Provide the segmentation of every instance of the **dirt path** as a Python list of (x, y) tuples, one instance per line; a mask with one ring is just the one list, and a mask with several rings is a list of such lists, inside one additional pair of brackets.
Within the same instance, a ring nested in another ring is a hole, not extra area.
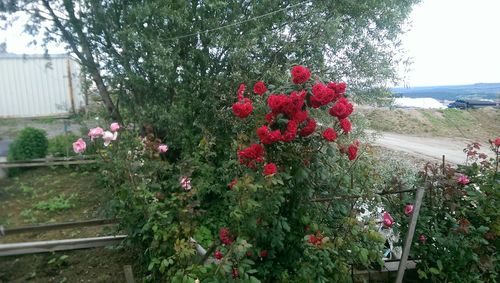
[(455, 164), (463, 164), (465, 161), (465, 156), (463, 149), (468, 142), (467, 140), (458, 138), (442, 138), (418, 137), (385, 132), (379, 134), (374, 143), (376, 145), (398, 151), (405, 152), (420, 158), (436, 160), (442, 160), (442, 155), (445, 155), (446, 161)]

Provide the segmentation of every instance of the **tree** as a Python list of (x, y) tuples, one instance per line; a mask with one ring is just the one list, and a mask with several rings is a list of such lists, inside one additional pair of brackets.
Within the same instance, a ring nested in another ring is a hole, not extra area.
[(195, 147), (203, 131), (220, 131), (217, 121), (228, 111), (223, 111), (233, 97), (239, 82), (263, 79), (271, 83), (280, 78), (291, 65), (305, 62), (323, 76), (347, 80), (351, 87), (350, 92), (363, 94), (367, 88), (384, 86), (387, 81), (395, 78), (395, 55), (400, 53), (398, 37), (402, 30), (402, 25), (417, 0), (337, 1), (313, 1), (281, 0), (242, 1), (198, 0), (185, 1), (93, 0), (25, 0), (21, 1), (1, 0), (0, 9), (4, 15), (22, 10), (32, 16), (32, 27), (36, 30), (43, 23), (51, 23), (51, 29), (44, 32), (46, 40), (63, 40), (89, 71), (110, 114), (119, 118), (118, 105), (126, 118), (135, 122), (144, 122), (163, 129), (162, 135), (171, 134), (179, 145)]

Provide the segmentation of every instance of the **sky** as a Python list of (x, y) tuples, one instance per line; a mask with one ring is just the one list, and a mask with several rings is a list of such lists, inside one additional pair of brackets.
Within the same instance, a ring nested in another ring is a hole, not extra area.
[[(411, 62), (409, 68), (400, 68), (399, 73), (404, 79), (400, 86), (413, 86), (456, 85), (495, 82), (500, 82), (500, 0), (423, 0), (419, 5), (415, 6), (409, 20), (409, 31), (402, 36), (403, 45)], [(25, 54), (43, 53), (43, 47), (26, 46), (32, 37), (22, 33), (23, 29), (22, 25), (18, 24), (5, 31), (0, 29), (0, 42), (7, 41), (7, 52)], [(51, 44), (49, 53), (65, 53), (64, 47)]]

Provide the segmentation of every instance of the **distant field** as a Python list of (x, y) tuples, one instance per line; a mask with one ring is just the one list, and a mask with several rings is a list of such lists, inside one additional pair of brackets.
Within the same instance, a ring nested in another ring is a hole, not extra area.
[(449, 86), (414, 87), (408, 88), (393, 88), (391, 90), (394, 95), (399, 95), (412, 98), (429, 97), (439, 100), (454, 100), (463, 98), (470, 99), (500, 99), (500, 83), (481, 83), (481, 84)]
[(458, 137), (470, 140), (486, 141), (490, 138), (500, 136), (500, 109), (486, 108), (474, 110), (467, 110), (447, 109), (439, 110), (417, 109), (397, 109), (358, 107), (358, 113), (368, 119), (370, 128), (374, 130), (404, 134), (427, 137), (433, 136), (440, 137)]

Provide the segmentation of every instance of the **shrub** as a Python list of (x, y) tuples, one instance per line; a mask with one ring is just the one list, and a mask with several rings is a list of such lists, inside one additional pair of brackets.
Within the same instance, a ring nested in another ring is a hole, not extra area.
[[(48, 146), (48, 141), (44, 130), (28, 127), (21, 131), (13, 142), (9, 147), (7, 159), (9, 161), (20, 161), (33, 159), (37, 158), (41, 158), (45, 157), (47, 152)], [(8, 171), (11, 176), (22, 171), (18, 168), (13, 168)]]
[[(498, 249), (500, 245), (500, 181), (498, 174), (499, 146), (491, 142), (491, 149), (494, 157), (489, 159), (486, 154), (480, 153), (480, 145), (476, 143), (471, 144), (463, 151), (467, 153), (467, 164), (456, 167), (427, 164), (422, 173), (423, 179), (420, 185), (426, 188), (426, 195), (422, 204), (410, 252), (410, 256), (419, 260), (417, 271), (420, 278), (435, 282), (496, 282), (500, 271), (500, 255)], [(409, 217), (404, 215), (403, 211), (406, 204), (413, 200), (404, 198), (403, 203), (399, 202), (393, 211), (401, 211), (399, 215), (395, 215), (396, 222), (400, 222), (401, 234), (405, 235), (408, 229)]]
[[(197, 277), (203, 282), (231, 282), (240, 280), (246, 282), (349, 282), (351, 267), (367, 268), (381, 264), (384, 239), (375, 229), (376, 219), (368, 217), (362, 220), (357, 217), (359, 204), (374, 196), (370, 161), (364, 153), (367, 147), (356, 140), (357, 129), (352, 127), (347, 117), (352, 113), (352, 105), (345, 94), (345, 84), (332, 82), (327, 85), (309, 78), (308, 71), (298, 68), (295, 76), (302, 84), (268, 85), (269, 91), (261, 84), (248, 92), (241, 85), (232, 107), (228, 104), (218, 113), (225, 122), (219, 125), (224, 131), (206, 131), (195, 149), (183, 151), (178, 161), (171, 161), (159, 148), (162, 143), (150, 130), (142, 140), (129, 131), (121, 132), (119, 143), (113, 143), (99, 154), (107, 164), (103, 167), (101, 180), (114, 190), (116, 210), (129, 237), (127, 241), (138, 250), (147, 267), (146, 281), (193, 282)], [(205, 257), (198, 256), (192, 240), (193, 236), (209, 250)], [(330, 119), (323, 125), (315, 120), (319, 113), (326, 113)], [(100, 136), (90, 143), (101, 143)]]
[(54, 137), (50, 139), (49, 138), (48, 150), (48, 154), (53, 156), (56, 157), (61, 157), (74, 156), (75, 154), (72, 147), (73, 142), (78, 138), (78, 136), (72, 133), (67, 133), (69, 134), (59, 135)]

